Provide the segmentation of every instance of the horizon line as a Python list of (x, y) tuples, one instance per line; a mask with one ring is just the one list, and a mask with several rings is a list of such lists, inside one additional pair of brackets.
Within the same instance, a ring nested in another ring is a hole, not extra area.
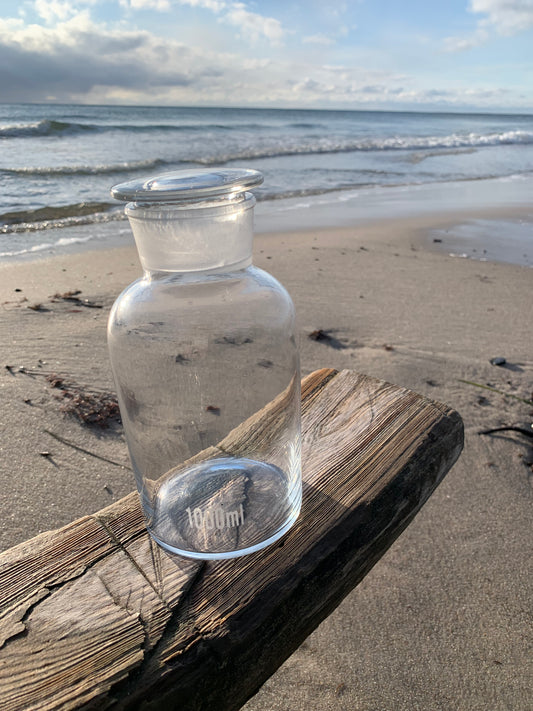
[(512, 108), (508, 109), (498, 108), (465, 107), (456, 109), (444, 108), (425, 108), (421, 109), (409, 108), (335, 108), (300, 106), (246, 106), (206, 104), (202, 105), (180, 104), (160, 104), (128, 103), (123, 104), (118, 102), (104, 103), (86, 103), (50, 100), (34, 102), (30, 101), (0, 101), (0, 106), (18, 105), (41, 106), (60, 106), (103, 107), (135, 108), (158, 109), (194, 109), (198, 110), (207, 109), (263, 111), (308, 111), (342, 113), (402, 113), (425, 114), (470, 115), (494, 115), (533, 116), (533, 108), (527, 109)]

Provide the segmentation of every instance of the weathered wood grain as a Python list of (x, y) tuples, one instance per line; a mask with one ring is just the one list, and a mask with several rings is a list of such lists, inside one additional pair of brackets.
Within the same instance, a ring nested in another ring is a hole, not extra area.
[[(349, 371), (322, 370), (307, 377), (302, 385), (304, 500), (300, 518), (283, 540), (256, 554), (227, 561), (204, 563), (168, 557), (147, 536), (136, 494), (58, 531), (48, 532), (0, 555), (0, 708), (5, 711), (68, 709), (178, 709), (230, 711), (239, 708), (356, 585), (404, 529), (458, 457), (462, 447), (462, 423), (456, 412), (407, 390)], [(242, 427), (224, 441), (224, 451), (238, 450), (243, 437)], [(249, 436), (266, 431), (264, 422), (252, 426)]]

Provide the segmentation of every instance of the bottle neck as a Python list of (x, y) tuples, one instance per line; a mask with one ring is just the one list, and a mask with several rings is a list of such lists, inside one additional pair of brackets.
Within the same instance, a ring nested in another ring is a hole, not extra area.
[(129, 203), (125, 209), (132, 229), (143, 270), (150, 272), (208, 272), (244, 268), (251, 264), (253, 241), (253, 208), (256, 200), (251, 193), (240, 193), (215, 200), (177, 203)]

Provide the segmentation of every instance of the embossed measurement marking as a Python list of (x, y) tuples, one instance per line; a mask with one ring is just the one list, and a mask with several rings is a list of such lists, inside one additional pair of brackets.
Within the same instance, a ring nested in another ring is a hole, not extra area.
[(189, 523), (191, 527), (209, 529), (207, 530), (230, 528), (236, 527), (244, 523), (244, 511), (242, 503), (237, 510), (226, 511), (220, 507), (210, 508), (204, 511), (198, 507), (185, 509), (189, 519)]

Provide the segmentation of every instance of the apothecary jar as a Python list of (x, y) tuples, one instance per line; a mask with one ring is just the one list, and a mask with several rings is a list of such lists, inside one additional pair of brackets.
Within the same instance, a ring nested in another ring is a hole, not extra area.
[(176, 172), (114, 186), (112, 196), (127, 203), (125, 210), (130, 221), (144, 274), (117, 298), (109, 318), (108, 345), (128, 447), (149, 532), (167, 551), (195, 558), (228, 558), (256, 551), (280, 538), (297, 519), (301, 502), (300, 433), (300, 375), (294, 308), (288, 293), (271, 275), (252, 265), (253, 216), (254, 196), (248, 190), (262, 183), (262, 174), (251, 170), (196, 170)]

